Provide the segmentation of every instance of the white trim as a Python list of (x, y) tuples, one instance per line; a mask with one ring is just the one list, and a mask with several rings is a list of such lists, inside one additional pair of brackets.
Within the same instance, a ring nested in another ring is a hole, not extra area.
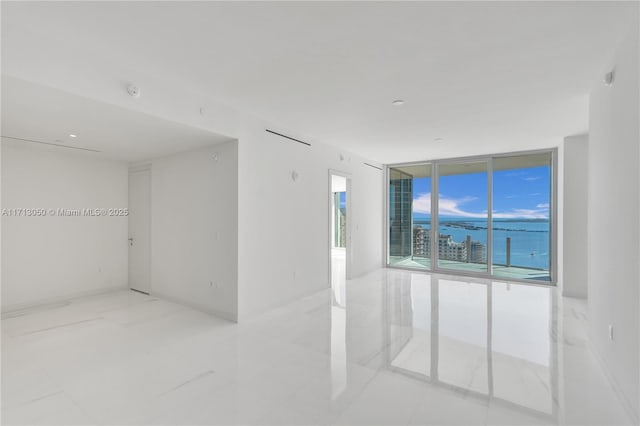
[(1, 313), (3, 316), (9, 314), (15, 314), (21, 311), (32, 310), (45, 307), (48, 305), (58, 304), (66, 302), (70, 302), (76, 299), (93, 296), (109, 293), (117, 291), (129, 290), (128, 283), (122, 284), (122, 285), (106, 287), (84, 291), (71, 293), (61, 296), (43, 299), (38, 301), (19, 304), (15, 304), (2, 307)]
[[(490, 277), (494, 277), (493, 270), (494, 265), (493, 258), (493, 157), (489, 157), (487, 161), (487, 183), (488, 187), (487, 224), (487, 251), (486, 255), (487, 265), (487, 271)], [(471, 250), (469, 246), (467, 250)]]
[(550, 201), (552, 205), (550, 209), (551, 215), (549, 223), (550, 223), (550, 247), (549, 247), (551, 255), (550, 262), (550, 275), (551, 283), (556, 286), (559, 280), (558, 267), (558, 228), (560, 221), (558, 217), (558, 157), (559, 159), (558, 148), (550, 149), (552, 158), (551, 171), (552, 175), (550, 181), (551, 188), (550, 189)]
[(226, 320), (236, 323), (238, 322), (238, 315), (229, 312), (216, 310), (201, 304), (188, 301), (182, 299), (178, 297), (175, 297), (164, 294), (165, 293), (153, 292), (150, 296), (188, 307), (207, 314)]
[(331, 221), (334, 213), (332, 209), (332, 176), (340, 176), (346, 178), (346, 208), (347, 212), (345, 236), (346, 244), (346, 256), (345, 260), (346, 280), (351, 279), (352, 275), (352, 256), (353, 252), (352, 235), (352, 218), (354, 217), (352, 209), (352, 174), (334, 169), (328, 169), (328, 189), (327, 196), (329, 213), (327, 217), (328, 221), (328, 232), (329, 236), (328, 243), (328, 269), (329, 273), (328, 278), (328, 286), (331, 287), (332, 272), (331, 251), (333, 247), (333, 239)]
[[(153, 289), (152, 280), (152, 274), (153, 270), (152, 265), (153, 259), (152, 246), (153, 248), (152, 241), (153, 237), (152, 232), (153, 231), (152, 224), (153, 213), (152, 208), (153, 204), (152, 195), (153, 178), (152, 163), (146, 163), (130, 167), (128, 171), (128, 183), (127, 187), (128, 193), (127, 198), (129, 201), (129, 192), (131, 176), (133, 173), (148, 172), (148, 210), (149, 214), (148, 223), (148, 257), (149, 255), (148, 270), (149, 286), (148, 291), (150, 295)], [(127, 253), (127, 280), (128, 282), (130, 269), (131, 265), (129, 264), (130, 252), (130, 247), (127, 243), (128, 252)], [(130, 227), (130, 215), (128, 218), (127, 238), (131, 238)], [(132, 289), (130, 283), (128, 283), (128, 288)], [(129, 204), (127, 207), (130, 208)]]
[(389, 166), (383, 166), (382, 176), (383, 175), (382, 187), (383, 201), (383, 215), (382, 226), (383, 238), (382, 263), (381, 268), (385, 268), (389, 263), (389, 256), (388, 252), (389, 242), (390, 222), (389, 213)]
[(152, 167), (152, 163), (145, 163), (141, 164), (130, 165), (127, 172), (132, 173), (148, 170), (150, 171)]

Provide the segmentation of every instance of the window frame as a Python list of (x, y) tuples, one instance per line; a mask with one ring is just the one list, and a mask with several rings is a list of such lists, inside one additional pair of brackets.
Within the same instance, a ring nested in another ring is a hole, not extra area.
[[(383, 240), (384, 250), (383, 267), (387, 268), (429, 273), (435, 273), (524, 283), (532, 285), (557, 286), (558, 270), (558, 148), (542, 149), (478, 155), (474, 156), (434, 159), (410, 162), (388, 164), (384, 166), (384, 236)], [(539, 154), (549, 154), (551, 159), (550, 171), (549, 224), (549, 281), (497, 276), (493, 274), (493, 220), (492, 216), (493, 204), (493, 160), (498, 158), (524, 156)], [(471, 162), (487, 162), (489, 207), (488, 212), (487, 259), (488, 272), (474, 272), (440, 268), (436, 258), (438, 239), (432, 237), (435, 233), (434, 229), (438, 229), (438, 190), (439, 166), (443, 164), (466, 163)], [(430, 164), (432, 172), (431, 177), (431, 268), (427, 269), (415, 267), (391, 265), (389, 261), (390, 226), (389, 197), (389, 170), (393, 168), (422, 165)]]

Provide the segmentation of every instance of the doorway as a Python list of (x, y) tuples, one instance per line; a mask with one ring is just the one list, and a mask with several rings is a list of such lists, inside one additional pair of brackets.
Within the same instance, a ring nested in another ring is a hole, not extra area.
[(150, 194), (151, 172), (150, 167), (140, 169), (130, 170), (129, 175), (129, 209), (128, 224), (129, 266), (128, 273), (129, 287), (134, 290), (148, 294), (151, 292), (150, 271), (150, 245), (151, 199)]
[(329, 212), (329, 275), (331, 290), (331, 379), (331, 394), (334, 399), (339, 398), (347, 388), (347, 362), (346, 339), (347, 332), (346, 295), (346, 281), (351, 278), (351, 225), (352, 221), (351, 206), (351, 178), (349, 174), (329, 169), (329, 186), (328, 190)]
[[(341, 172), (330, 170), (329, 175), (329, 222), (330, 226), (329, 245), (329, 272), (332, 288), (339, 288), (344, 286), (345, 280), (350, 278), (351, 269), (350, 265), (351, 261), (351, 222), (350, 218), (351, 192), (351, 178), (349, 174)], [(338, 294), (336, 299), (341, 299)]]

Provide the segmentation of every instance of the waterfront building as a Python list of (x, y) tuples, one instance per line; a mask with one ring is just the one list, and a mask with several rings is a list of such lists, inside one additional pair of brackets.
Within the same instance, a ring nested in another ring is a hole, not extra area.
[[(450, 234), (440, 234), (438, 241), (438, 258), (444, 260), (450, 260), (462, 262), (481, 263), (486, 262), (487, 256), (487, 248), (485, 244), (479, 241), (472, 240), (460, 242), (456, 242)], [(424, 228), (419, 226), (414, 226), (413, 231), (413, 257), (418, 257), (429, 258), (431, 255), (431, 247), (430, 230)]]

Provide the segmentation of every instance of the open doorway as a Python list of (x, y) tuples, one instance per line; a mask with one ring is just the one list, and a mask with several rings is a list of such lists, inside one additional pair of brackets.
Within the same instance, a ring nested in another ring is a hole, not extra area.
[(346, 281), (350, 279), (351, 247), (351, 180), (350, 175), (329, 169), (329, 274), (331, 286), (332, 301), (331, 312), (331, 368), (332, 398), (337, 399), (347, 388), (347, 363), (346, 340)]
[(338, 288), (343, 286), (346, 279), (350, 279), (350, 263), (351, 259), (350, 250), (351, 235), (350, 228), (350, 193), (351, 179), (349, 174), (330, 170), (329, 177), (329, 196), (330, 248), (330, 272), (331, 284), (333, 288)]

